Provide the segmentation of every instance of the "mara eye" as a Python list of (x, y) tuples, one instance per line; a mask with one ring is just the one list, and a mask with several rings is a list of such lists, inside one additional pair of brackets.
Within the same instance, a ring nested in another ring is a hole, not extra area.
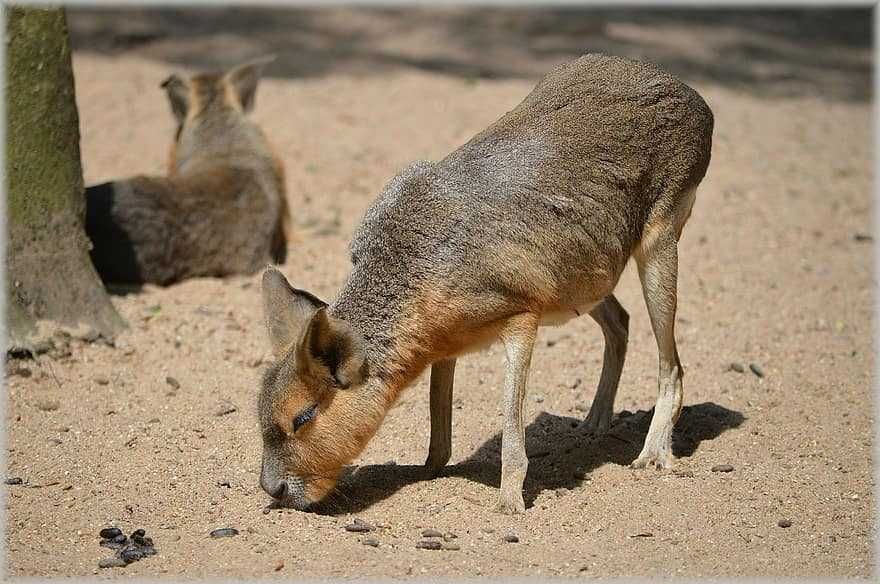
[(301, 412), (294, 418), (293, 423), (293, 431), (295, 432), (301, 427), (305, 424), (309, 422), (315, 415), (317, 410), (317, 404), (313, 404)]

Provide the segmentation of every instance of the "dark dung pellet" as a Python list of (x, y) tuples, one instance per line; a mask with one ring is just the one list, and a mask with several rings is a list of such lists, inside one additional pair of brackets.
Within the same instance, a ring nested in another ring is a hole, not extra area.
[(144, 554), (142, 550), (135, 548), (127, 548), (120, 551), (119, 557), (126, 563), (131, 563), (139, 560), (143, 558)]
[(145, 536), (146, 533), (144, 529), (136, 529), (136, 530), (132, 532), (130, 537), (134, 538), (137, 537), (141, 537)]
[(780, 519), (777, 524), (780, 528), (787, 528), (792, 526), (792, 521), (788, 519)]
[(508, 543), (518, 543), (520, 539), (516, 535), (511, 533), (504, 536), (503, 540)]
[(23, 483), (23, 479), (19, 477), (8, 477), (10, 478), (6, 478), (5, 483), (7, 485), (20, 485)]
[(101, 529), (99, 533), (100, 537), (107, 539), (113, 539), (122, 534), (121, 529), (113, 527)]

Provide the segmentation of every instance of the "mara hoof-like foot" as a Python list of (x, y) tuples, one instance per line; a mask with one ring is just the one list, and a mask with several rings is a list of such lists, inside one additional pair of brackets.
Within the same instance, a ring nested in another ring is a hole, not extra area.
[(674, 458), (668, 448), (650, 449), (646, 447), (635, 461), (632, 462), (630, 466), (635, 469), (652, 468), (659, 470), (670, 469), (674, 466)]
[(511, 496), (506, 496), (502, 492), (496, 504), (495, 509), (496, 512), (509, 515), (525, 514), (525, 504), (521, 493)]
[(600, 411), (592, 407), (586, 418), (579, 424), (579, 429), (595, 435), (605, 435), (610, 429), (613, 416), (613, 412), (609, 410), (602, 410)]
[(429, 455), (424, 463), (424, 467), (427, 473), (431, 478), (435, 478), (441, 475), (450, 457), (448, 455), (444, 457), (438, 457)]

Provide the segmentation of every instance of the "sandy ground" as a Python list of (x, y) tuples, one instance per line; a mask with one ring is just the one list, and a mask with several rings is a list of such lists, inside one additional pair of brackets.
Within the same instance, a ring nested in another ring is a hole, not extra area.
[[(218, 11), (209, 17), (73, 13), (71, 21), (86, 184), (143, 172), (162, 172), (174, 126), (158, 84), (167, 74), (275, 50), (280, 58), (260, 87), (255, 117), (275, 142), (285, 163), (298, 236), (283, 271), (297, 285), (331, 299), (347, 274), (347, 241), (365, 208), (390, 177), (413, 159), (438, 159), (516, 105), (548, 67), (590, 48), (653, 56), (702, 92), (717, 116), (713, 160), (681, 243), (677, 336), (685, 370), (685, 409), (675, 432), (676, 472), (634, 471), (627, 467), (641, 448), (656, 390), (657, 352), (634, 269), (626, 271), (616, 293), (632, 317), (629, 350), (615, 410), (619, 415), (609, 436), (590, 439), (572, 428), (593, 398), (602, 358), (602, 334), (589, 318), (542, 331), (533, 360), (526, 410), (529, 457), (525, 516), (509, 517), (492, 512), (500, 476), (500, 390), (504, 359), (498, 347), (458, 362), (452, 459), (444, 477), (427, 481), (421, 471), (428, 440), (427, 382), (421, 378), (404, 396), (344, 481), (335, 514), (319, 515), (287, 510), (262, 511), (268, 500), (258, 485), (261, 445), (254, 412), (258, 381), (269, 351), (260, 313), (258, 276), (199, 280), (112, 297), (130, 327), (114, 347), (75, 342), (54, 357), (8, 363), (7, 477), (21, 477), (23, 485), (5, 487), (7, 575), (24, 576), (324, 577), (701, 575), (870, 576), (873, 562), (872, 345), (871, 147), (870, 50), (862, 29), (845, 18), (780, 16), (586, 13), (556, 16), (448, 10), (438, 14), (396, 11), (259, 14), (249, 20)], [(160, 553), (122, 569), (100, 570), (97, 531), (106, 525), (147, 529)], [(425, 527), (456, 534), (457, 552), (415, 549)], [(355, 516), (380, 527), (366, 535), (343, 530)], [(211, 540), (209, 530), (237, 527), (238, 537)], [(733, 465), (732, 473), (711, 472), (719, 464)], [(243, 34), (255, 22), (265, 34)]]

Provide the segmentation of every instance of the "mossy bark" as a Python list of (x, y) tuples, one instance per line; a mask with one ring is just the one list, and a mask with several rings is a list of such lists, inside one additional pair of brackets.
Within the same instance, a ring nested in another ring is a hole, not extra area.
[(62, 9), (6, 7), (6, 210), (7, 238), (6, 260), (7, 322), (7, 350), (29, 350), (60, 328), (111, 338), (125, 325), (112, 304), (89, 258), (90, 243), (84, 231), (85, 206), (79, 146), (79, 131), (66, 18)]

